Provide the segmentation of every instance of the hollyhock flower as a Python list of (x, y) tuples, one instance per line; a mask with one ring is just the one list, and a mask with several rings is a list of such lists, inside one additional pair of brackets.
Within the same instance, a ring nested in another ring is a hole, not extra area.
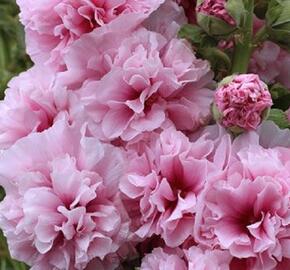
[(227, 11), (225, 6), (227, 1), (225, 0), (205, 0), (199, 2), (196, 8), (197, 12), (207, 15), (213, 16), (218, 18), (228, 23), (229, 24), (234, 26), (236, 23), (234, 19), (232, 17)]
[(128, 141), (145, 132), (149, 132), (161, 127), (166, 122), (172, 123), (180, 130), (195, 130), (209, 120), (209, 109), (212, 98), (212, 92), (205, 87), (211, 82), (212, 75), (207, 61), (197, 59), (185, 42), (174, 38), (169, 43), (160, 35), (141, 28), (123, 41), (116, 55), (112, 60), (112, 69), (101, 80), (87, 82), (79, 94), (89, 116), (96, 123), (94, 129), (103, 133), (102, 138), (110, 140), (120, 137), (123, 141)]
[(41, 0), (36, 2), (31, 0), (16, 0), (21, 9), (20, 19), (25, 27), (28, 50), (33, 59), (42, 61), (47, 58), (55, 64), (59, 64), (61, 57), (65, 52), (68, 46), (74, 41), (80, 38), (83, 34), (91, 32), (95, 29), (111, 22), (119, 16), (123, 15), (123, 20), (130, 13), (143, 14), (147, 16), (159, 6), (164, 1), (146, 0), (139, 1), (133, 0), (110, 0), (106, 1), (100, 0), (82, 0), (78, 1), (68, 0), (57, 0), (49, 1)]
[[(112, 66), (114, 66), (115, 58), (120, 56), (124, 48), (122, 44), (124, 40), (135, 34), (133, 33), (140, 25), (142, 21), (139, 18), (136, 22), (136, 16), (129, 16), (133, 14), (127, 14), (124, 20), (114, 20), (110, 24), (97, 29), (91, 33), (85, 35), (79, 40), (74, 42), (64, 56), (63, 56), (66, 69), (58, 74), (58, 84), (64, 85), (70, 89), (79, 89), (86, 80), (99, 80), (111, 70)], [(157, 32), (163, 35), (169, 41), (176, 36), (179, 29), (186, 21), (182, 8), (172, 1), (169, 0), (160, 6), (160, 8), (150, 15), (143, 23), (146, 28), (153, 32)]]
[(288, 76), (290, 67), (290, 54), (285, 50), (281, 48), (276, 44), (270, 41), (265, 41), (262, 46), (256, 49), (252, 55), (250, 62), (250, 66), (249, 68), (250, 72), (258, 74), (262, 80), (268, 83), (280, 83), (290, 89), (290, 77)]
[(212, 219), (215, 224), (212, 226), (222, 248), (229, 249), (232, 255), (240, 258), (247, 257), (254, 257), (257, 253), (261, 253), (268, 250), (275, 253), (278, 242), (276, 238), (279, 231), (283, 229), (283, 224), (288, 224), (289, 216), (287, 206), (289, 199), (287, 193), (283, 192), (281, 185), (271, 179), (261, 177), (254, 180), (243, 179), (240, 185), (236, 187), (226, 182), (220, 182), (213, 186), (207, 193), (205, 198), (207, 207), (212, 211)]
[(185, 256), (188, 262), (188, 270), (208, 270), (206, 269), (215, 270), (230, 270), (229, 265), (232, 259), (232, 257), (229, 253), (228, 251), (216, 250), (203, 250), (203, 249), (196, 246), (194, 246), (185, 251), (184, 249)]
[(266, 149), (259, 145), (259, 136), (253, 132), (244, 136), (240, 136), (234, 141), (231, 158), (226, 175), (215, 181), (207, 187), (203, 194), (202, 198), (199, 202), (205, 207), (199, 206), (198, 221), (195, 225), (195, 240), (209, 246), (219, 246), (223, 249), (228, 249), (231, 255), (242, 260), (233, 262), (238, 265), (252, 265), (252, 267), (239, 269), (275, 269), (277, 263), (281, 263), (284, 256), (287, 260), (290, 255), (288, 251), (290, 215), (289, 206), (289, 181), (290, 177), (289, 162), (290, 153), (288, 148), (278, 147)]
[(85, 120), (82, 106), (79, 105), (79, 101), (75, 94), (71, 91), (67, 91), (66, 87), (55, 87), (56, 74), (51, 69), (42, 67), (37, 65), (13, 79), (8, 84), (8, 89), (6, 90), (4, 100), (0, 101), (0, 149), (4, 149), (8, 148), (12, 145), (19, 139), (28, 135), (34, 132), (41, 132), (52, 126), (54, 122), (61, 118), (65, 118), (74, 123), (76, 118), (81, 126)]
[(131, 228), (141, 240), (154, 234), (160, 235), (168, 247), (176, 247), (183, 243), (193, 232), (194, 219), (196, 210), (196, 203), (197, 197), (204, 187), (207, 176), (207, 172), (208, 162), (206, 158), (211, 152), (214, 146), (212, 142), (206, 140), (202, 137), (192, 144), (185, 135), (172, 129), (169, 129), (162, 132), (156, 141), (151, 140), (151, 144), (144, 147), (146, 151), (142, 153), (138, 154), (134, 151), (129, 157), (128, 172), (121, 182), (120, 187), (121, 191), (126, 195), (128, 203), (126, 203), (129, 213), (133, 218), (132, 223), (137, 228)]
[[(141, 265), (140, 270), (186, 270), (187, 268), (185, 262), (178, 254), (178, 251), (166, 249), (164, 250), (161, 248), (156, 248), (149, 254), (144, 257)], [(182, 253), (181, 250), (179, 253)]]
[(82, 39), (78, 40), (72, 44), (63, 58), (66, 68), (67, 69), (57, 74), (56, 84), (60, 87), (66, 87), (70, 90), (79, 90), (84, 83), (91, 80), (99, 80), (111, 70), (115, 55), (116, 55), (121, 45), (122, 41), (130, 35), (136, 26), (131, 27), (131, 20), (127, 18), (129, 27), (121, 26), (122, 31), (117, 27), (113, 27), (106, 29), (102, 28), (98, 29), (91, 33), (83, 36)]
[(263, 119), (272, 105), (272, 101), (270, 93), (268, 90), (267, 85), (262, 82), (256, 74), (243, 74), (241, 75), (234, 75), (234, 76), (225, 78), (220, 84), (215, 94), (215, 104), (214, 109), (215, 117), (222, 125), (235, 131), (256, 129)]
[(59, 109), (55, 101), (53, 94), (52, 87), (55, 77), (55, 75), (49, 70), (38, 67), (34, 67), (26, 72), (11, 80), (6, 91), (5, 99), (0, 102), (0, 147), (1, 149), (10, 147), (14, 142), (21, 138), (26, 136), (32, 132), (40, 132), (50, 127), (57, 116)]
[(142, 25), (148, 29), (148, 30), (156, 32), (161, 34), (168, 39), (176, 38), (179, 31), (182, 25), (186, 24), (188, 20), (185, 15), (184, 9), (180, 6), (173, 0), (167, 0), (155, 11), (146, 19)]
[(97, 139), (86, 136), (85, 125), (81, 130), (76, 126), (70, 126), (63, 120), (59, 120), (49, 129), (41, 133), (34, 133), (18, 141), (1, 155), (0, 169), (1, 173), (0, 180), (1, 185), (5, 188), (6, 196), (0, 205), (0, 226), (7, 238), (11, 255), (15, 258), (31, 265), (33, 270), (68, 269), (84, 269), (92, 259), (105, 260), (107, 255), (116, 252), (127, 236), (128, 221), (120, 200), (118, 190), (119, 180), (123, 173), (124, 158), (120, 150), (112, 146), (100, 143)]
[(272, 148), (277, 147), (290, 148), (290, 130), (288, 129), (281, 129), (277, 126), (271, 121), (265, 121), (258, 129), (257, 131), (259, 136), (258, 137), (253, 143), (254, 144), (257, 140), (259, 144), (265, 148)]

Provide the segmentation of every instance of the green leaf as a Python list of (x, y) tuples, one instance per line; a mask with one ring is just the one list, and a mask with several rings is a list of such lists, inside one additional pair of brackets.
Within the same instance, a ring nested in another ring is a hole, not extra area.
[(210, 15), (205, 15), (201, 13), (197, 13), (197, 20), (199, 25), (211, 36), (218, 39), (227, 39), (231, 37), (235, 32), (237, 28), (218, 18)]
[(270, 91), (273, 101), (274, 105), (271, 107), (283, 110), (287, 110), (290, 106), (290, 90), (288, 89), (284, 86), (280, 84), (275, 84), (270, 87)]
[(193, 43), (194, 44), (199, 44), (202, 42), (204, 31), (199, 27), (195, 25), (190, 24), (186, 24), (182, 26), (178, 34), (178, 35), (180, 38), (184, 38)]
[(276, 125), (283, 129), (290, 128), (290, 124), (287, 118), (287, 116), (285, 112), (279, 109), (271, 109), (269, 114), (268, 119), (269, 120), (273, 121)]
[(287, 95), (289, 95), (289, 90), (287, 88), (280, 84), (274, 84), (270, 89), (270, 94), (271, 92), (272, 99), (278, 99)]
[(184, 38), (186, 39), (194, 45), (198, 47), (202, 47), (203, 48), (208, 47), (212, 47), (216, 46), (218, 42), (213, 38), (208, 35), (201, 27), (194, 25), (190, 24), (186, 24), (181, 27), (181, 28), (178, 35), (179, 35), (180, 38)]

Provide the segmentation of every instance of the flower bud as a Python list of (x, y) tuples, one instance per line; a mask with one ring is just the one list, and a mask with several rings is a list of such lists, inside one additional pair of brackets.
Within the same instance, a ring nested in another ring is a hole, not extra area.
[(225, 127), (230, 129), (233, 133), (240, 133), (245, 130), (255, 130), (267, 116), (272, 104), (272, 100), (271, 95), (266, 84), (259, 79), (258, 75), (254, 74), (242, 74), (240, 75), (235, 75), (225, 78), (219, 85), (215, 95), (213, 107), (212, 109), (215, 120)]
[(223, 38), (228, 36), (233, 33), (236, 29), (236, 23), (235, 19), (231, 16), (226, 7), (227, 0), (198, 0), (196, 9), (197, 13), (197, 20), (199, 25), (210, 35), (219, 38), (217, 37)]
[(283, 45), (290, 46), (290, 0), (271, 0), (269, 4), (267, 13), (266, 14), (266, 19), (267, 31), (269, 35), (272, 40), (282, 44)]

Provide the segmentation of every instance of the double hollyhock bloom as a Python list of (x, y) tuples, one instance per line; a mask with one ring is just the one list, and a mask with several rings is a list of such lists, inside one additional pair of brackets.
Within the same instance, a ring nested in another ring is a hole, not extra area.
[(256, 129), (263, 119), (267, 114), (267, 111), (273, 104), (270, 93), (266, 84), (260, 80), (258, 75), (252, 74), (244, 74), (242, 75), (234, 75), (223, 80), (215, 93), (214, 102), (215, 102), (214, 109), (216, 112), (216, 117), (222, 125), (233, 130), (239, 129), (248, 130)]
[[(152, 236), (154, 234), (161, 235), (167, 246), (176, 247), (180, 245), (189, 237), (193, 234), (193, 228), (195, 221), (195, 214), (197, 211), (197, 199), (204, 187), (209, 174), (220, 170), (223, 166), (222, 157), (215, 156), (213, 153), (217, 148), (214, 141), (204, 136), (192, 143), (188, 139), (185, 135), (171, 128), (162, 132), (160, 136), (156, 135), (156, 140), (148, 143), (139, 143), (139, 149), (143, 149), (140, 154), (135, 151), (129, 153), (129, 162), (127, 172), (121, 182), (120, 188), (127, 201), (129, 215), (132, 216), (134, 227), (135, 235), (142, 239)], [(218, 143), (227, 149), (227, 140), (220, 139)], [(214, 160), (218, 161), (213, 170), (210, 164)], [(222, 154), (223, 150), (219, 149), (217, 153)], [(139, 209), (136, 214), (135, 209)]]
[(146, 132), (153, 131), (165, 125), (172, 124), (179, 130), (194, 130), (207, 122), (210, 114), (210, 108), (213, 92), (206, 87), (211, 83), (211, 72), (207, 62), (196, 58), (185, 42), (175, 39), (168, 42), (162, 35), (140, 28), (122, 41), (114, 57), (110, 59), (111, 66), (109, 71), (99, 81), (91, 80), (84, 85), (79, 94), (87, 112), (94, 124), (93, 129), (100, 133), (100, 137), (108, 140), (112, 140), (119, 137), (124, 141), (128, 141)]
[(165, 248), (167, 249), (158, 248), (154, 249), (151, 253), (147, 255), (143, 258), (140, 270), (205, 270), (209, 269), (214, 270), (229, 270), (230, 264), (232, 258), (227, 251), (217, 250), (206, 250), (204, 251), (201, 247), (194, 246), (186, 250), (177, 249), (173, 249)]
[(164, 250), (161, 248), (156, 248), (149, 254), (144, 257), (141, 265), (140, 270), (185, 270), (187, 269), (185, 261), (180, 257), (178, 253), (182, 253), (182, 251), (177, 249), (175, 250)]
[(57, 0), (49, 1), (41, 0), (36, 2), (31, 0), (16, 0), (21, 10), (20, 17), (21, 21), (25, 27), (26, 33), (26, 39), (29, 53), (35, 61), (40, 61), (49, 60), (54, 64), (61, 64), (61, 57), (66, 51), (68, 46), (78, 39), (84, 34), (92, 31), (97, 28), (109, 23), (122, 15), (125, 19), (126, 15), (130, 13), (149, 14), (156, 9), (164, 1), (146, 0), (139, 1), (133, 0), (110, 0), (106, 1), (100, 0), (82, 0), (78, 1), (70, 0)]
[[(268, 83), (280, 83), (289, 88), (290, 86), (290, 79), (288, 75), (290, 67), (290, 53), (285, 50), (281, 48), (276, 44), (270, 41), (266, 41), (258, 48), (254, 52), (251, 59), (250, 64), (250, 71), (259, 75), (262, 80)], [(271, 67), (271, 69), (268, 68)]]
[(287, 246), (289, 242), (289, 224), (290, 220), (289, 203), (289, 179), (290, 173), (289, 168), (289, 149), (279, 145), (285, 144), (285, 138), (289, 136), (289, 132), (280, 137), (269, 138), (269, 135), (277, 135), (276, 131), (272, 125), (267, 125), (263, 131), (268, 131), (268, 138), (264, 138), (253, 132), (239, 137), (233, 142), (232, 153), (225, 175), (214, 180), (204, 191), (202, 200), (200, 201), (203, 206), (199, 206), (198, 221), (196, 225), (196, 238), (199, 242), (212, 247), (218, 247), (229, 251), (235, 258), (231, 263), (239, 269), (275, 269), (280, 265), (288, 263), (289, 254)]
[[(119, 137), (123, 140), (127, 141), (163, 126), (173, 125), (180, 130), (193, 130), (207, 123), (210, 117), (210, 104), (212, 100), (213, 92), (207, 88), (212, 84), (212, 74), (208, 62), (196, 58), (188, 44), (184, 41), (172, 37), (174, 30), (176, 35), (176, 25), (167, 23), (172, 26), (170, 31), (164, 28), (164, 22), (160, 21), (160, 13), (152, 14), (153, 20), (144, 22), (145, 27), (139, 26), (135, 31), (133, 24), (121, 31), (118, 25), (114, 24), (107, 28), (101, 28), (87, 35), (73, 44), (64, 59), (66, 70), (59, 73), (56, 85), (64, 86), (76, 91), (89, 121), (90, 131), (103, 140), (113, 140)], [(167, 10), (171, 10), (171, 16), (183, 22), (181, 10), (176, 3), (168, 2), (160, 8), (161, 15)]]
[(51, 127), (56, 120), (63, 118), (70, 120), (75, 119), (74, 115), (78, 115), (78, 119), (82, 119), (83, 113), (73, 104), (78, 103), (74, 94), (64, 88), (54, 87), (56, 76), (49, 68), (39, 66), (34, 66), (29, 70), (20, 74), (20, 75), (9, 82), (4, 100), (0, 102), (0, 149), (6, 149), (13, 145), (17, 140), (26, 136), (34, 132), (41, 132)]
[[(152, 14), (153, 20), (144, 22), (147, 28), (140, 26), (135, 31), (133, 23), (122, 31), (116, 23), (107, 28), (97, 29), (72, 45), (69, 52), (64, 58), (66, 68), (65, 72), (60, 72), (56, 84), (76, 90), (89, 120), (91, 132), (103, 140), (111, 141), (121, 136), (122, 140), (127, 141), (140, 136), (145, 132), (150, 132), (160, 127), (173, 125), (180, 130), (193, 130), (207, 123), (210, 117), (210, 108), (213, 92), (207, 88), (212, 84), (212, 73), (207, 61), (197, 59), (186, 42), (171, 37), (174, 31), (176, 36), (176, 25), (168, 23), (170, 30), (164, 28), (164, 22), (160, 21), (160, 14)], [(160, 8), (161, 15), (167, 10), (171, 10), (171, 16), (182, 22), (181, 8), (175, 3), (169, 1)]]
[[(46, 69), (33, 68), (28, 71), (21, 74), (10, 82), (6, 91), (5, 100), (0, 102), (0, 149), (7, 148), (14, 144), (17, 140), (28, 135), (32, 132), (40, 132), (51, 126), (59, 111), (53, 95), (52, 86), (55, 76), (50, 70)], [(42, 76), (44, 71), (47, 76)]]
[(6, 191), (6, 196), (0, 207), (0, 217), (1, 227), (7, 237), (11, 254), (15, 258), (26, 262), (34, 269), (84, 269), (91, 260), (103, 260), (106, 256), (116, 252), (123, 243), (127, 236), (129, 223), (121, 202), (118, 190), (118, 185), (124, 169), (124, 159), (122, 151), (112, 146), (100, 143), (96, 138), (86, 136), (86, 126), (81, 129), (71, 126), (64, 120), (59, 120), (49, 129), (41, 133), (32, 134), (18, 141), (10, 148), (1, 155), (1, 172), (0, 181)]
[(231, 255), (226, 251), (218, 250), (219, 249), (213, 250), (205, 250), (199, 247), (194, 246), (184, 251), (186, 259), (188, 262), (188, 268), (186, 269), (193, 270), (205, 270), (209, 269), (214, 270), (230, 270), (229, 266), (232, 259)]

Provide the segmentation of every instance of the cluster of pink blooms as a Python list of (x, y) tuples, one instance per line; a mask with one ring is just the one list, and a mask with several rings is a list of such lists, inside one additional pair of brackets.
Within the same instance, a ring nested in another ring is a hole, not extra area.
[[(25, 27), (28, 51), (35, 64), (32, 68), (10, 81), (4, 100), (0, 102), (0, 183), (7, 193), (0, 205), (0, 226), (6, 236), (12, 257), (29, 265), (32, 270), (105, 270), (124, 269), (134, 261), (141, 270), (269, 270), (290, 268), (290, 131), (278, 129), (271, 121), (262, 123), (262, 114), (273, 104), (266, 85), (254, 74), (236, 76), (214, 92), (213, 73), (208, 62), (197, 57), (188, 42), (177, 38), (179, 27), (188, 21), (184, 11), (185, 1), (163, 0), (37, 0), (18, 0), (21, 21)], [(268, 75), (264, 67), (272, 59), (258, 58), (271, 44), (266, 43), (253, 59), (252, 70), (262, 69), (270, 82), (284, 73)], [(223, 117), (222, 124), (210, 125), (213, 100)], [(232, 19), (220, 11), (226, 1), (205, 1), (204, 5), (214, 5), (213, 10), (227, 20)], [(224, 128), (235, 125), (250, 131), (235, 138)], [(283, 50), (278, 50), (274, 58), (283, 58)]]

